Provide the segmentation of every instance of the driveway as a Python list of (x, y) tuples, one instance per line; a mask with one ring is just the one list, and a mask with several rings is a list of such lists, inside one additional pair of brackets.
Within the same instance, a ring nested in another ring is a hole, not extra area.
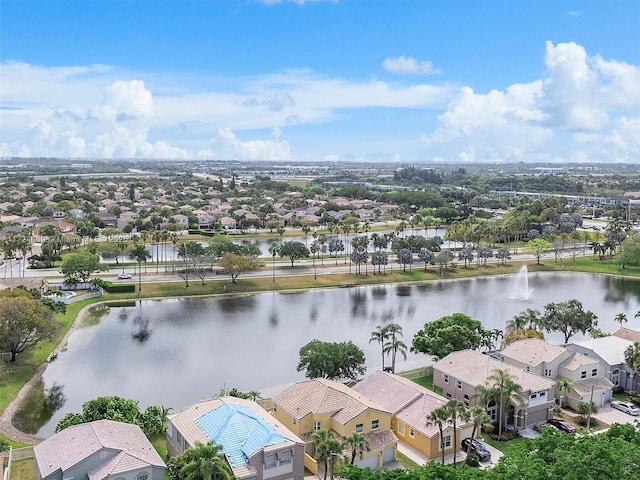
[(610, 404), (606, 404), (605, 406), (599, 408), (598, 414), (593, 414), (593, 417), (601, 421), (610, 425), (616, 423), (624, 424), (625, 423), (632, 423), (636, 420), (640, 419), (640, 417), (635, 417), (620, 411), (612, 408)]

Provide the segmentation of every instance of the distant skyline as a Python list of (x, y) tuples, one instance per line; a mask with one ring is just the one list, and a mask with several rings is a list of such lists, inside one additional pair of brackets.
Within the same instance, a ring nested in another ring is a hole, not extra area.
[(152, 0), (0, 0), (0, 157), (209, 159), (290, 161), (425, 162), (455, 163), (572, 162), (640, 163), (640, 1), (634, 0)]

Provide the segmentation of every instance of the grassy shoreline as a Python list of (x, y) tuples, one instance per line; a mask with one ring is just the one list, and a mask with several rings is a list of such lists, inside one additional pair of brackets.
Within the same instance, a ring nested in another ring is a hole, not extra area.
[[(204, 286), (198, 279), (186, 288), (183, 281), (150, 283), (143, 283), (141, 292), (122, 294), (106, 294), (100, 298), (87, 300), (69, 305), (65, 314), (57, 316), (61, 327), (54, 341), (41, 343), (19, 355), (16, 362), (7, 364), (7, 372), (0, 388), (0, 412), (4, 412), (24, 385), (33, 378), (39, 366), (46, 362), (52, 352), (64, 348), (65, 337), (74, 325), (82, 309), (90, 305), (103, 302), (109, 303), (121, 301), (178, 297), (204, 297), (208, 296), (249, 294), (272, 291), (308, 290), (315, 288), (331, 288), (351, 286), (404, 283), (409, 284), (438, 281), (456, 280), (476, 277), (514, 274), (526, 263), (530, 272), (572, 272), (591, 273), (640, 278), (640, 267), (628, 267), (623, 269), (613, 260), (601, 260), (585, 256), (559, 263), (547, 260), (542, 264), (513, 261), (502, 267), (493, 262), (487, 266), (456, 267), (440, 272), (438, 268), (430, 267), (425, 271), (423, 266), (414, 266), (403, 271), (397, 268), (391, 273), (378, 275), (369, 270), (368, 274), (322, 274), (323, 267), (319, 266), (317, 280), (310, 274), (291, 275), (277, 275), (273, 281), (271, 267), (267, 265), (263, 269), (264, 277), (239, 277), (237, 284), (231, 283), (227, 276), (216, 276), (207, 280)], [(16, 447), (25, 445), (10, 440), (11, 444)]]

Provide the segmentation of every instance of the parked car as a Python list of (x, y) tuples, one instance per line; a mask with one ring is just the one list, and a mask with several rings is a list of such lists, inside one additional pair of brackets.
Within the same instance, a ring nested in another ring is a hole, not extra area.
[(471, 443), (470, 451), (476, 454), (480, 461), (489, 461), (491, 458), (491, 454), (484, 444), (478, 440), (467, 437), (462, 440), (461, 444), (464, 451), (466, 451), (469, 447), (469, 443)]
[(570, 423), (566, 421), (553, 418), (547, 421), (547, 423), (557, 428), (558, 429), (567, 433), (575, 433), (577, 428)]
[(633, 416), (637, 416), (640, 415), (640, 408), (633, 403), (629, 402), (619, 401), (612, 401), (611, 404), (612, 407)]
[(122, 273), (117, 276), (117, 279), (125, 280), (125, 279), (127, 280), (132, 278), (131, 275), (124, 273)]

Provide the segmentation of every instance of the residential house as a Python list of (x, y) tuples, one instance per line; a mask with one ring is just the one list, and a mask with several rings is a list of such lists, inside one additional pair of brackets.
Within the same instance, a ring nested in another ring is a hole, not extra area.
[[(351, 388), (357, 392), (382, 406), (386, 410), (392, 412), (392, 429), (398, 439), (412, 447), (431, 459), (437, 459), (441, 458), (443, 447), (446, 455), (453, 453), (453, 427), (447, 424), (441, 440), (438, 425), (430, 424), (425, 420), (434, 410), (446, 404), (448, 400), (442, 396), (419, 385), (411, 380), (384, 371), (377, 371), (362, 380)], [(457, 450), (461, 449), (460, 443), (463, 438), (471, 436), (473, 427), (472, 423), (460, 421), (456, 427)]]
[(180, 214), (176, 214), (170, 217), (170, 218), (175, 220), (175, 221), (183, 230), (187, 230), (189, 225), (189, 219), (186, 215)]
[[(361, 467), (380, 468), (386, 463), (392, 461), (396, 458), (397, 438), (391, 429), (391, 413), (373, 401), (341, 383), (324, 379), (313, 379), (295, 383), (273, 398), (274, 411), (273, 415), (295, 434), (306, 442), (305, 466), (315, 474), (319, 468), (313, 457), (316, 448), (311, 434), (322, 429), (333, 431), (339, 440), (356, 433), (364, 435), (369, 442), (370, 450), (357, 457), (355, 463)], [(350, 455), (351, 451), (344, 451), (344, 455)]]
[[(479, 404), (479, 400), (476, 395), (476, 387), (486, 384), (487, 379), (497, 370), (503, 370), (510, 374), (515, 382), (522, 386), (522, 390), (517, 393), (522, 402), (512, 403), (507, 414), (507, 423), (517, 428), (527, 427), (546, 420), (552, 418), (555, 403), (554, 394), (555, 382), (548, 378), (529, 372), (524, 369), (497, 360), (479, 352), (471, 350), (464, 350), (451, 353), (433, 365), (433, 384), (442, 389), (446, 398), (455, 398), (469, 405)], [(485, 407), (492, 420), (497, 420), (498, 406), (496, 402), (489, 402)]]
[(191, 213), (197, 217), (198, 221), (199, 228), (207, 229), (211, 227), (215, 219), (211, 213), (202, 209), (197, 209), (192, 211)]
[(237, 223), (235, 219), (231, 217), (227, 216), (224, 216), (219, 219), (221, 227), (225, 229), (226, 230), (235, 230), (237, 227)]
[(237, 480), (267, 480), (302, 480), (304, 476), (304, 442), (290, 431), (259, 405), (255, 402), (234, 397), (222, 397), (199, 402), (168, 418), (167, 441), (168, 452), (171, 456), (179, 454), (198, 443), (206, 444), (211, 441), (221, 446), (224, 456)]
[(139, 426), (110, 420), (100, 420), (69, 427), (55, 434), (33, 448), (38, 480), (88, 479), (97, 480), (123, 479), (134, 480), (164, 480), (166, 466)]
[(629, 346), (633, 345), (634, 341), (617, 335), (615, 332), (613, 335), (571, 343), (567, 345), (568, 349), (598, 360), (603, 365), (603, 369), (604, 374), (612, 384), (612, 388), (619, 387), (626, 391), (636, 389), (636, 375), (634, 370), (625, 363), (624, 352)]
[(598, 359), (581, 354), (562, 346), (554, 345), (539, 339), (524, 339), (511, 344), (499, 352), (500, 360), (532, 373), (551, 379), (556, 383), (563, 379), (568, 379), (573, 386), (569, 392), (560, 391), (556, 388), (555, 395), (557, 399), (562, 395), (567, 395), (564, 403), (575, 409), (580, 401), (589, 401), (591, 393), (593, 392), (593, 400), (598, 407), (610, 400), (612, 384), (605, 376), (605, 369)]
[(128, 224), (134, 222), (138, 219), (138, 214), (134, 212), (130, 211), (122, 211), (122, 212), (119, 216), (117, 222), (117, 228), (122, 229)]

